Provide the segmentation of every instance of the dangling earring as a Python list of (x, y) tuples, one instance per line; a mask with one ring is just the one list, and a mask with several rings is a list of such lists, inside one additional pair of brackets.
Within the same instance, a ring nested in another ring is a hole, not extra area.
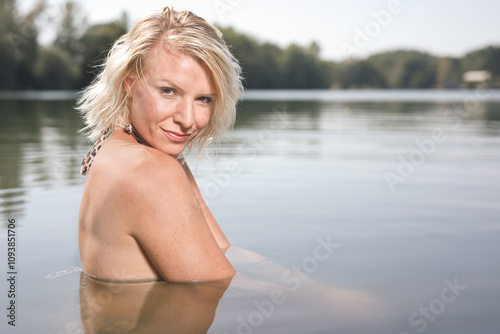
[(124, 126), (124, 131), (128, 134), (132, 135), (136, 140), (139, 144), (148, 145), (146, 146), (151, 146), (136, 132), (134, 134), (133, 128), (131, 124), (128, 124)]
[(126, 126), (125, 124), (124, 130), (127, 134), (131, 134), (133, 133), (133, 129), (131, 124), (127, 124)]

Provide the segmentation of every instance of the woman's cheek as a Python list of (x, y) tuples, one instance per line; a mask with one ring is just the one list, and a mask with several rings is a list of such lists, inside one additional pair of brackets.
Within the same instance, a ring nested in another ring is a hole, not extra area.
[(203, 121), (203, 125), (200, 129), (200, 131), (202, 127), (203, 128), (207, 126), (210, 120), (211, 113), (213, 112), (210, 108), (209, 110), (205, 112), (203, 116), (204, 116)]

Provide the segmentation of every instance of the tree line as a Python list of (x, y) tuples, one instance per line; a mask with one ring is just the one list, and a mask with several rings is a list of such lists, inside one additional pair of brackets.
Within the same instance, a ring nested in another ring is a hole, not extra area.
[[(321, 88), (347, 89), (354, 88), (456, 88), (463, 85), (462, 76), (464, 72), (472, 70), (485, 70), (491, 73), (493, 82), (500, 82), (500, 46), (491, 46), (468, 53), (462, 57), (440, 57), (414, 50), (398, 50), (376, 54), (364, 59), (350, 59), (337, 62), (320, 59), (320, 46), (314, 41), (305, 46), (293, 44), (283, 48), (273, 43), (261, 41), (247, 34), (241, 33), (230, 27), (219, 27), (232, 51), (242, 65), (245, 88), (300, 88), (304, 89)], [(115, 21), (99, 24), (89, 25), (78, 2), (68, 1), (61, 5), (55, 18), (47, 15), (47, 1), (40, 0), (27, 13), (21, 13), (15, 0), (0, 0), (0, 90), (57, 90), (61, 89), (78, 90), (88, 85), (96, 74), (112, 43), (128, 30), (128, 19), (125, 12)], [(55, 37), (50, 45), (41, 45), (38, 41), (41, 29), (49, 26), (55, 27)]]
[[(45, 0), (40, 0), (26, 13), (20, 13), (16, 0), (0, 0), (0, 90), (40, 90), (79, 89), (89, 84), (98, 71), (97, 65), (101, 63), (113, 42), (127, 31), (127, 16), (124, 12), (120, 18), (108, 23), (89, 25), (78, 2), (67, 1), (58, 8), (58, 15), (53, 17)], [(40, 30), (51, 26), (55, 28), (55, 38), (50, 45), (41, 45), (38, 41)]]

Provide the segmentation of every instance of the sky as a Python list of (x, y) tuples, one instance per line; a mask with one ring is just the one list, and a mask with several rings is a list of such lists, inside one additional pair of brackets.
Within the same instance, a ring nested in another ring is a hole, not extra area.
[[(168, 1), (150, 0), (86, 0), (79, 1), (90, 23), (102, 23), (117, 19), (123, 11), (127, 12), (132, 23), (139, 18), (168, 5), (178, 9), (188, 9), (210, 22), (226, 26), (232, 26), (241, 32), (250, 34), (262, 41), (269, 41), (284, 47), (292, 43), (306, 45), (315, 40), (320, 46), (322, 59), (338, 61), (351, 57), (366, 57), (375, 53), (404, 48), (427, 52), (440, 56), (462, 56), (466, 53), (490, 45), (500, 45), (500, 1), (496, 0), (419, 0), (322, 0), (172, 0)], [(50, 10), (54, 11), (64, 0), (48, 0)], [(17, 0), (23, 8), (29, 8), (36, 0)], [(41, 37), (50, 40), (50, 30)]]

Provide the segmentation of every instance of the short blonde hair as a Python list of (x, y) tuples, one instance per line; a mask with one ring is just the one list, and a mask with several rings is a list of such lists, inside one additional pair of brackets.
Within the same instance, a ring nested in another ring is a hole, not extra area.
[(201, 61), (211, 72), (217, 95), (208, 125), (200, 131), (195, 140), (200, 152), (212, 141), (223, 136), (234, 123), (236, 111), (236, 105), (242, 89), (241, 76), (241, 68), (222, 38), (222, 33), (216, 28), (190, 11), (176, 11), (169, 7), (165, 7), (162, 12), (155, 13), (136, 22), (129, 32), (121, 37), (115, 42), (102, 66), (102, 70), (90, 85), (84, 89), (81, 97), (77, 102), (76, 108), (81, 112), (86, 125), (82, 130), (87, 132), (90, 139), (95, 141), (105, 129), (123, 127), (131, 122), (128, 103), (128, 94), (124, 85), (124, 80), (129, 76), (138, 77), (142, 75), (146, 57), (162, 38), (167, 49), (184, 53)]

